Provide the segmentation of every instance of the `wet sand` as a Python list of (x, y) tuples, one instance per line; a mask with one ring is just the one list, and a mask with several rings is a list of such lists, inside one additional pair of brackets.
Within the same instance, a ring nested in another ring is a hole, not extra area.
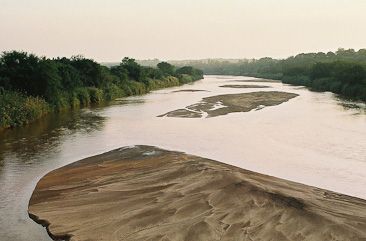
[(188, 106), (184, 109), (180, 109), (168, 112), (157, 117), (172, 117), (191, 118), (214, 117), (224, 115), (231, 113), (240, 112), (247, 112), (256, 109), (262, 109), (265, 107), (278, 105), (289, 100), (298, 96), (297, 94), (285, 92), (273, 91), (259, 91), (261, 92), (256, 92), (233, 94), (228, 94), (208, 97), (204, 98), (199, 102), (195, 104)]
[(227, 88), (269, 88), (269, 86), (259, 85), (222, 85), (218, 87)]
[(215, 161), (178, 152), (168, 151), (148, 146), (123, 148), (79, 161), (51, 172), (39, 181), (29, 203), (29, 214), (32, 219), (48, 227), (49, 234), (55, 239), (59, 237), (76, 241), (158, 240), (185, 240), (189, 241), (210, 240), (279, 240), (283, 241), (312, 240), (348, 240), (357, 241), (366, 240), (366, 201), (332, 192), (248, 171)]

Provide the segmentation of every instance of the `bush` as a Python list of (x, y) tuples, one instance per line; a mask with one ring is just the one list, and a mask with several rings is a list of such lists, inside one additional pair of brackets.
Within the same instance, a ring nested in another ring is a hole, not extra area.
[(108, 101), (113, 100), (117, 98), (123, 97), (127, 95), (126, 94), (121, 88), (114, 84), (111, 84), (104, 88), (104, 99)]
[(334, 93), (341, 93), (342, 87), (342, 82), (340, 81), (332, 81), (329, 86), (329, 90)]
[(86, 106), (90, 104), (90, 97), (89, 92), (87, 88), (83, 87), (84, 88), (79, 88), (75, 89), (75, 93), (79, 101), (81, 106)]
[(335, 80), (332, 78), (327, 77), (329, 78), (324, 77), (326, 78), (321, 78), (313, 80), (312, 83), (311, 88), (318, 91), (329, 91), (330, 89), (331, 83)]
[(360, 100), (366, 100), (366, 85), (359, 84), (355, 85), (347, 84), (345, 85), (344, 85), (340, 93), (345, 96), (349, 98), (354, 98), (355, 96), (359, 97)]
[(50, 103), (51, 105), (56, 111), (65, 110), (71, 107), (70, 96), (67, 92), (62, 92), (64, 93), (60, 93), (52, 99), (51, 103)]
[(102, 90), (98, 88), (92, 87), (88, 87), (87, 89), (89, 94), (90, 102), (93, 103), (100, 103), (104, 100), (103, 95), (103, 90)]
[(252, 77), (268, 79), (277, 80), (281, 80), (283, 78), (283, 74), (281, 73), (257, 73), (255, 74), (248, 74), (248, 76), (252, 76)]
[(179, 78), (179, 82), (182, 84), (184, 84), (189, 83), (193, 81), (193, 77), (189, 75), (185, 74), (181, 74), (177, 77)]
[(284, 83), (296, 85), (309, 86), (311, 86), (312, 82), (308, 76), (301, 75), (298, 75), (294, 76), (283, 76), (282, 81)]
[(0, 127), (13, 127), (22, 125), (28, 123), (37, 119), (48, 113), (50, 111), (50, 107), (44, 99), (37, 97), (28, 97), (16, 92), (8, 91), (2, 91), (0, 94)]
[(123, 87), (129, 91), (125, 93), (128, 93), (128, 95), (139, 95), (147, 93), (147, 87), (143, 83), (135, 81), (127, 81), (126, 86)]
[(69, 104), (71, 108), (76, 109), (74, 108), (79, 108), (80, 106), (80, 101), (78, 97), (77, 93), (73, 92), (71, 92), (69, 96)]

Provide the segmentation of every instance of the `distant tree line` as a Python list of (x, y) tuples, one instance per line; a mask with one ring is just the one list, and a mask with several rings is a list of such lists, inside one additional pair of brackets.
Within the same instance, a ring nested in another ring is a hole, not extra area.
[(203, 78), (203, 71), (190, 67), (185, 67), (178, 68), (166, 62), (159, 63), (156, 68), (140, 66), (134, 59), (125, 57), (120, 64), (109, 68), (91, 60), (78, 55), (71, 58), (59, 58), (51, 59), (24, 52), (13, 51), (2, 53), (0, 60), (0, 128), (18, 126), (36, 119), (52, 111), (80, 107), (112, 100), (119, 97), (142, 94), (156, 89), (184, 84)]
[(240, 75), (281, 80), (285, 83), (307, 86), (316, 91), (330, 91), (341, 95), (348, 98), (356, 99), (366, 101), (366, 49), (362, 49), (358, 51), (351, 49), (339, 49), (336, 52), (299, 54), (295, 56), (280, 60), (278, 59), (267, 58), (248, 60), (227, 61), (223, 60), (190, 61), (188, 64), (203, 70), (205, 74), (228, 75)]

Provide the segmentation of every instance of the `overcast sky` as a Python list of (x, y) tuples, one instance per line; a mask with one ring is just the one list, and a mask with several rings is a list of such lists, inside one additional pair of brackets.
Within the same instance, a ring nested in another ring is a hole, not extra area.
[(338, 47), (359, 49), (366, 48), (366, 0), (0, 0), (0, 50), (23, 50), (50, 57), (80, 54), (98, 61), (119, 61), (124, 55), (140, 59), (154, 58), (169, 59), (230, 58), (287, 57), (301, 52), (328, 51), (335, 51)]

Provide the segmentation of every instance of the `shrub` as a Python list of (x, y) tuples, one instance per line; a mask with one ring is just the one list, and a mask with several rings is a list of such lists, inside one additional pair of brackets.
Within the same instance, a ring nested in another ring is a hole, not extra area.
[(139, 95), (147, 93), (147, 87), (143, 83), (135, 81), (127, 81), (126, 87), (127, 87), (130, 93), (128, 94), (131, 95)]
[(85, 87), (81, 87), (83, 88), (79, 88), (75, 89), (75, 93), (80, 102), (81, 107), (82, 106), (86, 106), (90, 104), (90, 96), (87, 88)]
[(102, 90), (98, 88), (92, 87), (88, 87), (87, 89), (89, 94), (90, 102), (93, 103), (100, 103), (104, 100), (103, 97), (103, 90)]
[(80, 101), (77, 94), (78, 93), (72, 92), (69, 95), (69, 101), (70, 107), (74, 109), (75, 108), (79, 108), (80, 106)]
[(308, 76), (301, 75), (297, 75), (295, 76), (283, 76), (282, 81), (284, 83), (296, 85), (311, 86), (312, 82)]
[(189, 83), (193, 81), (193, 77), (189, 75), (185, 74), (181, 74), (177, 77), (179, 78), (179, 82), (182, 84), (184, 84)]
[(50, 111), (50, 107), (44, 99), (37, 97), (28, 97), (16, 92), (8, 91), (3, 91), (0, 94), (0, 127), (13, 127), (22, 125), (28, 123), (37, 119), (48, 113)]
[(123, 97), (127, 95), (126, 94), (123, 89), (114, 84), (111, 84), (104, 88), (104, 99), (108, 101), (113, 100), (117, 98)]

